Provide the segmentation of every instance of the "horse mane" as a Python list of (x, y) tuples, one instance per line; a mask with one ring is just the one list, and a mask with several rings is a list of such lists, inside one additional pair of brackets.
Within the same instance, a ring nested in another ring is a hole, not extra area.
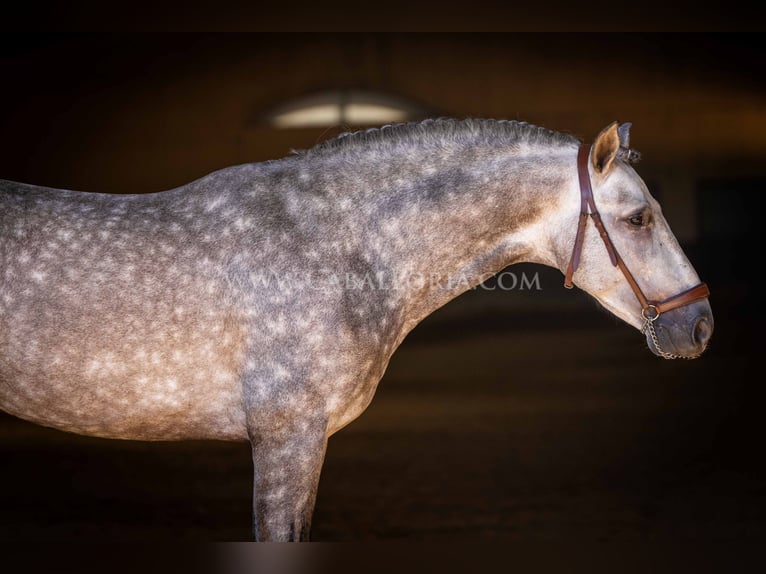
[(578, 145), (581, 141), (571, 135), (551, 130), (525, 122), (509, 120), (436, 118), (415, 122), (388, 125), (381, 127), (345, 133), (305, 150), (294, 151), (295, 154), (304, 156), (323, 155), (334, 152), (353, 149), (360, 146), (434, 143), (432, 144), (455, 143), (486, 143), (495, 142), (499, 139), (512, 143), (557, 147)]

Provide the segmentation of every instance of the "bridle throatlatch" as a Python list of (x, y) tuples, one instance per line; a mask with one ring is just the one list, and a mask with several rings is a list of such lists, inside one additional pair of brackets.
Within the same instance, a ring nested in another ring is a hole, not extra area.
[(578, 151), (577, 161), (579, 184), (581, 196), (581, 207), (577, 231), (572, 255), (565, 276), (565, 287), (571, 289), (573, 275), (579, 266), (587, 221), (590, 216), (604, 243), (613, 266), (619, 267), (639, 302), (641, 306), (641, 315), (644, 322), (641, 332), (648, 332), (659, 355), (666, 359), (685, 358), (693, 358), (697, 356), (683, 356), (664, 351), (661, 347), (653, 324), (663, 313), (708, 297), (710, 292), (706, 284), (702, 283), (661, 301), (648, 300), (622, 259), (610, 238), (595, 204), (588, 167), (591, 145), (582, 143)]

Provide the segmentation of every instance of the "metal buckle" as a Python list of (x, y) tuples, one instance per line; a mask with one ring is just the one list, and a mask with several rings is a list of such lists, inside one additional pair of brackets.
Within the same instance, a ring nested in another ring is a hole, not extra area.
[[(662, 314), (658, 310), (656, 306), (651, 304), (647, 304), (641, 311), (642, 317), (647, 321), (652, 323)], [(651, 310), (652, 313), (650, 317), (647, 312)]]

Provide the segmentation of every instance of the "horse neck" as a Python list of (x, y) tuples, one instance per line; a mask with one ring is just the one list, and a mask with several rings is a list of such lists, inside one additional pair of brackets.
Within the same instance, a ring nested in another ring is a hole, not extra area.
[(349, 231), (359, 237), (358, 249), (366, 260), (377, 262), (376, 269), (384, 269), (388, 287), (393, 287), (400, 297), (407, 323), (415, 324), (439, 307), (513, 263), (531, 261), (560, 267), (549, 237), (550, 226), (555, 224), (565, 191), (576, 184), (575, 147), (539, 148), (504, 144), (493, 149), (472, 146), (432, 149), (405, 149), (382, 160), (377, 153), (373, 162), (350, 162), (354, 167), (352, 178), (358, 187), (353, 209), (357, 214)]

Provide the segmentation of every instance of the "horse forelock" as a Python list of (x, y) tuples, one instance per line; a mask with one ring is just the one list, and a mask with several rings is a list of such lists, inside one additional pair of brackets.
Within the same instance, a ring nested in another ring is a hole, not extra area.
[(362, 147), (427, 143), (442, 144), (446, 142), (467, 143), (496, 142), (500, 140), (515, 144), (524, 144), (556, 147), (576, 145), (580, 143), (579, 139), (569, 134), (555, 131), (525, 122), (510, 120), (478, 119), (473, 118), (465, 119), (438, 118), (414, 122), (385, 125), (381, 127), (345, 133), (305, 150), (295, 150), (294, 154), (303, 156), (324, 155), (347, 150), (351, 151)]

